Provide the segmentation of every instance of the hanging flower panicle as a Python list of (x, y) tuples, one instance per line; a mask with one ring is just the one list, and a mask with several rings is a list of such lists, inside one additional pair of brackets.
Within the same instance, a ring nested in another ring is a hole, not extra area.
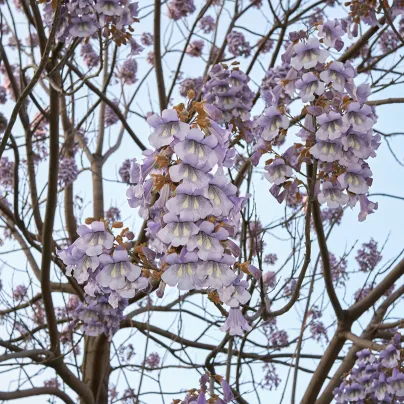
[[(135, 296), (138, 291), (146, 289), (149, 285), (148, 279), (142, 276), (142, 269), (137, 265), (133, 264), (127, 250), (127, 246), (124, 241), (128, 233), (127, 228), (121, 230), (120, 234), (114, 235), (113, 230), (123, 228), (122, 222), (114, 222), (110, 227), (106, 221), (89, 218), (84, 225), (80, 226), (77, 230), (79, 237), (72, 245), (65, 249), (57, 251), (57, 254), (66, 266), (66, 275), (74, 277), (79, 284), (85, 284), (84, 289), (88, 296), (87, 303), (84, 308), (82, 304), (76, 312), (81, 313), (78, 317), (84, 324), (83, 330), (88, 335), (97, 335), (103, 332), (108, 335), (112, 335), (116, 330), (116, 322), (108, 322), (109, 316), (116, 316), (127, 304), (126, 300)], [(100, 320), (100, 315), (107, 316), (107, 320)]]
[[(243, 273), (237, 273), (234, 265), (239, 254), (238, 246), (230, 239), (236, 235), (240, 219), (240, 212), (247, 198), (236, 196), (237, 189), (229, 180), (224, 171), (233, 165), (232, 155), (229, 145), (230, 129), (223, 129), (216, 122), (221, 119), (221, 112), (211, 104), (193, 102), (188, 111), (182, 104), (172, 109), (164, 110), (161, 116), (154, 114), (147, 119), (153, 131), (148, 140), (155, 149), (144, 152), (143, 162), (139, 163), (133, 159), (130, 172), (130, 187), (127, 192), (128, 204), (134, 208), (139, 208), (139, 213), (147, 222), (146, 235), (148, 239), (148, 247), (140, 250), (140, 258), (152, 263), (159, 270), (154, 273), (155, 278), (162, 277), (158, 294), (163, 295), (165, 285), (176, 286), (181, 290), (187, 290), (207, 288), (212, 291), (217, 291), (222, 301), (230, 307), (229, 315), (222, 329), (234, 335), (250, 328), (239, 307), (248, 302), (251, 296), (247, 290), (248, 284), (243, 278)], [(190, 123), (186, 122), (193, 112), (197, 113)], [(254, 274), (259, 277), (259, 269)]]
[[(298, 175), (303, 162), (318, 162), (317, 182), (321, 185), (315, 192), (320, 204), (327, 204), (328, 208), (335, 209), (348, 205), (352, 208), (359, 202), (360, 206), (359, 221), (363, 220), (378, 207), (376, 203), (369, 201), (366, 195), (372, 183), (372, 172), (366, 160), (376, 155), (376, 150), (379, 146), (380, 136), (373, 133), (372, 128), (377, 120), (374, 111), (366, 102), (371, 90), (367, 84), (356, 86), (354, 80), (357, 74), (356, 69), (349, 62), (327, 61), (329, 53), (322, 44), (340, 51), (343, 46), (344, 24), (337, 20), (332, 20), (316, 26), (319, 39), (310, 36), (304, 31), (290, 33), (290, 44), (282, 57), (283, 62), (289, 66), (288, 71), (283, 70), (283, 75), (275, 76), (266, 93), (267, 109), (255, 122), (257, 140), (251, 161), (257, 165), (262, 155), (268, 153), (275, 155), (265, 164), (266, 178), (273, 184), (270, 191), (280, 203), (292, 193), (296, 193), (299, 183)], [(286, 137), (290, 124), (290, 120), (287, 115), (287, 102), (297, 95), (305, 105), (301, 112), (305, 117), (297, 136), (301, 139), (282, 154), (274, 153), (272, 147), (278, 139)]]

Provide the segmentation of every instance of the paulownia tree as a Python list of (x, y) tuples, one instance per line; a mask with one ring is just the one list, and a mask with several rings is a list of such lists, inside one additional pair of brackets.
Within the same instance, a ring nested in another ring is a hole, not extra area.
[[(403, 88), (404, 2), (400, 0), (294, 1), (182, 0), (132, 2), (128, 0), (0, 0), (0, 165), (1, 261), (0, 314), (1, 378), (0, 401), (32, 402), (37, 395), (51, 402), (94, 404), (121, 403), (259, 403), (263, 402), (318, 403), (398, 403), (404, 400), (404, 348), (401, 334), (404, 261), (400, 238), (382, 239), (384, 233), (401, 221), (399, 186), (403, 128), (399, 114)], [(378, 199), (390, 209), (378, 209)]]

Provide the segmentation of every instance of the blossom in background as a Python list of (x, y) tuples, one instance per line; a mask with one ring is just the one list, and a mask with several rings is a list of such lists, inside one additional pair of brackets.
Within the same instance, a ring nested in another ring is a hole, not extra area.
[(195, 78), (187, 78), (181, 81), (180, 83), (179, 92), (181, 96), (186, 97), (187, 97), (189, 91), (192, 90), (197, 94), (201, 91), (203, 84), (203, 78), (201, 77), (197, 77)]
[(213, 17), (208, 15), (209, 16), (204, 16), (200, 19), (199, 24), (199, 26), (205, 34), (208, 34), (214, 31), (216, 23), (214, 18)]
[(60, 160), (59, 164), (58, 175), (58, 182), (60, 187), (65, 187), (70, 185), (77, 179), (78, 175), (78, 168), (74, 157), (65, 157)]
[(361, 271), (365, 272), (369, 272), (373, 270), (380, 261), (381, 261), (382, 257), (381, 253), (378, 248), (378, 244), (372, 237), (369, 242), (362, 244), (362, 248), (357, 251), (356, 261), (359, 265)]
[[(100, 32), (103, 36), (113, 39), (117, 44), (128, 43), (128, 38), (125, 34), (126, 29), (130, 28), (133, 23), (138, 22), (138, 3), (121, 0), (101, 0), (97, 1), (76, 1), (67, 3), (61, 9), (56, 34), (57, 39), (62, 42), (69, 41), (73, 38), (88, 38)], [(48, 1), (44, 6), (44, 20), (47, 25), (51, 26), (53, 22), (55, 9)]]
[(249, 79), (247, 75), (237, 68), (230, 69), (222, 64), (218, 64), (213, 66), (209, 74), (210, 78), (203, 87), (203, 98), (209, 104), (219, 109), (222, 113), (221, 117), (218, 123), (229, 122), (234, 118), (243, 125), (243, 123), (248, 125), (254, 94), (248, 86)]
[(199, 57), (202, 55), (202, 51), (204, 47), (204, 43), (205, 44), (203, 40), (194, 40), (192, 41), (191, 41), (186, 49), (186, 52), (189, 56), (194, 57)]
[(238, 31), (233, 30), (226, 36), (227, 42), (227, 47), (229, 52), (234, 56), (241, 56), (248, 57), (251, 52), (251, 47), (248, 41), (247, 41), (242, 33)]
[(137, 75), (137, 64), (136, 60), (132, 58), (133, 59), (127, 59), (118, 70), (117, 77), (121, 79), (124, 84), (128, 84), (129, 85), (134, 84), (137, 80), (136, 73)]
[(140, 40), (141, 44), (145, 46), (149, 46), (153, 45), (154, 39), (153, 35), (151, 33), (143, 32), (141, 35)]
[(90, 42), (86, 43), (81, 45), (80, 55), (83, 57), (85, 63), (89, 68), (96, 67), (99, 65), (100, 59), (99, 55), (94, 49)]
[(13, 187), (14, 183), (14, 162), (10, 161), (8, 157), (1, 157), (0, 160), (0, 186), (6, 191), (11, 191)]
[[(108, 104), (107, 104), (105, 108), (105, 112), (104, 121), (106, 127), (112, 126), (113, 125), (119, 121), (119, 118), (114, 109)], [(117, 107), (119, 107), (119, 100), (113, 98), (112, 103)]]
[(168, 17), (176, 21), (184, 17), (186, 17), (194, 12), (196, 8), (193, 0), (170, 0), (168, 3)]

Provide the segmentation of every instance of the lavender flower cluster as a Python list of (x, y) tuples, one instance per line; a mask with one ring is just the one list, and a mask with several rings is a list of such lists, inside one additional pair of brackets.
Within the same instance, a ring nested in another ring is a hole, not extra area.
[(236, 121), (243, 122), (247, 125), (250, 119), (250, 113), (254, 94), (248, 85), (249, 77), (243, 72), (236, 67), (229, 69), (227, 65), (223, 64), (218, 64), (213, 66), (210, 72), (210, 78), (203, 88), (203, 97), (205, 101), (219, 109), (222, 113), (222, 119), (219, 123), (227, 123)]
[(168, 3), (168, 17), (176, 21), (193, 13), (196, 9), (195, 5), (193, 0), (170, 0)]
[[(79, 226), (77, 232), (80, 237), (68, 248), (56, 252), (66, 266), (66, 274), (75, 278), (79, 284), (86, 283), (84, 290), (91, 297), (97, 300), (91, 300), (92, 311), (97, 301), (103, 302), (108, 301), (110, 306), (114, 309), (121, 308), (123, 299), (134, 297), (138, 290), (146, 289), (149, 284), (147, 278), (141, 276), (141, 268), (131, 263), (127, 252), (122, 241), (123, 235), (115, 237), (105, 221), (92, 221), (91, 224)], [(95, 332), (95, 327), (89, 327), (90, 332)], [(84, 327), (85, 333), (88, 328)], [(100, 330), (101, 326), (96, 329)]]
[(358, 352), (355, 366), (344, 379), (339, 387), (333, 390), (334, 398), (337, 403), (345, 404), (354, 403), (398, 403), (402, 403), (404, 399), (404, 374), (402, 370), (403, 359), (402, 350), (401, 336), (398, 332), (389, 344), (377, 355), (369, 349), (364, 349)]
[[(359, 200), (360, 206), (359, 220), (362, 221), (377, 208), (377, 203), (369, 201), (366, 195), (372, 183), (372, 172), (366, 160), (376, 155), (376, 150), (379, 146), (380, 136), (373, 134), (372, 128), (377, 119), (373, 110), (366, 102), (370, 92), (369, 85), (363, 84), (357, 87), (353, 79), (357, 74), (355, 68), (348, 62), (343, 63), (338, 61), (326, 62), (330, 52), (321, 46), (320, 39), (309, 37), (305, 31), (290, 33), (291, 42), (282, 58), (283, 62), (290, 65), (288, 72), (275, 81), (267, 97), (268, 108), (255, 122), (255, 127), (259, 136), (252, 159), (253, 164), (257, 165), (262, 154), (272, 150), (272, 145), (281, 137), (286, 136), (290, 123), (286, 113), (286, 107), (283, 103), (296, 92), (303, 103), (307, 103), (302, 112), (305, 116), (302, 128), (297, 134), (305, 144), (294, 144), (281, 155), (267, 161), (265, 168), (268, 181), (274, 184), (269, 191), (281, 202), (290, 194), (296, 193), (298, 184), (293, 172), (299, 172), (302, 162), (309, 162), (313, 159), (318, 162), (318, 178), (322, 188), (316, 190), (316, 195), (320, 203), (334, 209), (349, 205), (352, 209)], [(325, 46), (340, 50), (343, 45), (344, 25), (335, 19), (318, 26), (318, 34)]]
[(187, 97), (189, 91), (191, 90), (195, 92), (197, 94), (201, 91), (203, 84), (203, 78), (201, 77), (198, 77), (194, 78), (187, 78), (183, 80), (180, 82), (179, 91), (180, 95), (184, 97)]
[[(131, 24), (137, 22), (138, 10), (138, 3), (124, 0), (89, 0), (85, 1), (79, 0), (62, 1), (58, 30), (56, 36), (59, 41), (63, 42), (72, 38), (88, 38), (99, 32), (104, 36), (112, 39), (119, 44), (125, 43), (130, 39), (131, 35), (126, 30), (133, 30)], [(52, 1), (47, 1), (43, 10), (45, 22), (49, 25), (53, 24), (55, 10), (52, 6)]]
[(80, 303), (73, 313), (73, 319), (82, 323), (81, 329), (87, 336), (97, 336), (103, 333), (111, 339), (115, 332), (119, 330), (120, 322), (124, 317), (122, 312), (127, 305), (126, 299), (120, 299), (116, 308), (112, 307), (108, 301), (108, 296), (100, 294), (96, 294), (95, 296), (86, 296), (86, 303)]
[[(145, 157), (142, 164), (133, 159), (130, 174), (131, 185), (127, 192), (128, 204), (133, 208), (139, 208), (140, 215), (148, 221), (146, 231), (150, 248), (143, 248), (143, 252), (154, 267), (160, 266), (162, 271), (160, 288), (158, 294), (162, 296), (166, 284), (177, 287), (181, 290), (191, 290), (197, 288), (207, 288), (218, 293), (222, 301), (230, 307), (228, 318), (222, 329), (232, 335), (241, 334), (250, 327), (241, 312), (240, 305), (247, 303), (251, 296), (247, 290), (248, 282), (235, 272), (234, 265), (239, 254), (239, 248), (229, 237), (235, 237), (240, 219), (240, 211), (247, 198), (236, 196), (237, 188), (231, 184), (224, 171), (233, 165), (232, 158), (234, 154), (228, 147), (230, 131), (220, 128), (216, 121), (221, 115), (218, 109), (205, 103), (195, 103), (194, 107), (198, 112), (197, 118), (189, 124), (180, 119), (185, 111), (181, 111), (180, 107), (163, 111), (162, 116), (155, 114), (148, 118), (148, 123), (154, 129), (148, 140), (155, 150), (144, 152)], [(259, 269), (254, 272), (259, 277)]]

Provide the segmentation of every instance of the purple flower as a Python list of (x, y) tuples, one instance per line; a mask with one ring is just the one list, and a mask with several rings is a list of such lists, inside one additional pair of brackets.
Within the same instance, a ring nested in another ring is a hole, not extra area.
[[(5, 190), (10, 191), (12, 190), (14, 183), (14, 162), (10, 161), (9, 161), (8, 157), (1, 157), (0, 160), (0, 184)], [(1, 195), (0, 198), (4, 198)]]
[(306, 43), (299, 43), (294, 46), (294, 50), (296, 54), (291, 60), (291, 64), (293, 68), (299, 71), (303, 68), (308, 69), (315, 67), (319, 63), (324, 63), (328, 57), (328, 53), (326, 50), (320, 49), (320, 43), (318, 39), (314, 38), (309, 38)]
[(324, 141), (318, 141), (314, 146), (310, 148), (310, 152), (313, 156), (315, 158), (321, 161), (326, 162), (333, 162), (339, 160), (342, 156), (342, 145), (337, 140), (332, 142)]
[(87, 336), (97, 336), (104, 332), (111, 340), (114, 333), (119, 329), (120, 321), (124, 318), (123, 314), (123, 310), (127, 303), (125, 299), (120, 299), (116, 308), (113, 308), (108, 302), (108, 297), (105, 295), (100, 295), (98, 294), (93, 297), (87, 296), (86, 299), (86, 304), (80, 303), (73, 314), (74, 318), (82, 321), (82, 329)]
[(340, 22), (336, 19), (332, 21), (327, 21), (323, 24), (318, 26), (318, 36), (322, 38), (325, 45), (329, 47), (333, 47), (339, 51), (341, 50), (344, 44), (341, 39), (341, 38), (345, 33)]
[(339, 113), (332, 111), (328, 112), (330, 113), (325, 113), (317, 117), (317, 122), (320, 126), (316, 133), (317, 139), (324, 140), (333, 140), (341, 137), (342, 133), (347, 131), (349, 127), (349, 123), (344, 120), (345, 116), (343, 118)]
[(100, 57), (99, 56), (95, 51), (92, 45), (88, 42), (89, 43), (84, 43), (81, 47), (80, 54), (83, 58), (86, 65), (90, 68), (98, 66), (100, 61)]
[(268, 53), (272, 50), (274, 43), (273, 39), (268, 38), (266, 41), (264, 37), (257, 42), (257, 46), (261, 46), (261, 45), (264, 41), (264, 44), (262, 48), (261, 49), (261, 53), (263, 54)]
[(182, 252), (181, 255), (175, 254), (170, 254), (165, 257), (166, 261), (169, 266), (168, 269), (166, 269), (161, 278), (164, 282), (171, 286), (176, 286), (178, 283), (178, 290), (190, 290), (195, 288), (196, 284), (197, 266), (198, 258), (196, 253), (192, 252), (188, 252), (186, 253)]
[(194, 2), (193, 0), (171, 0), (168, 4), (168, 17), (174, 20), (178, 20), (191, 14), (195, 11), (195, 7)]
[(236, 56), (241, 56), (248, 57), (251, 52), (251, 48), (250, 44), (246, 40), (243, 34), (238, 31), (233, 30), (226, 36), (227, 42), (228, 50), (232, 55)]
[(210, 179), (208, 175), (202, 170), (200, 170), (188, 164), (180, 163), (169, 168), (170, 177), (173, 182), (181, 182), (189, 187), (193, 191), (204, 188), (209, 184)]
[(347, 81), (351, 80), (355, 75), (355, 70), (348, 62), (344, 64), (338, 61), (334, 61), (329, 65), (328, 69), (320, 73), (320, 77), (323, 82), (327, 84), (332, 83), (332, 88), (339, 92), (343, 92)]
[(137, 80), (136, 76), (137, 70), (137, 63), (135, 59), (127, 59), (123, 64), (117, 75), (122, 81), (125, 84), (129, 85), (134, 84)]
[(229, 385), (225, 379), (222, 379), (221, 384), (223, 390), (223, 394), (224, 402), (226, 403), (230, 403), (233, 399), (234, 401), (234, 396)]
[(260, 129), (261, 133), (261, 137), (267, 141), (273, 140), (279, 133), (280, 129), (287, 129), (289, 125), (289, 121), (287, 117), (280, 112), (276, 107), (272, 106), (266, 109), (264, 113), (256, 122), (256, 126)]
[(143, 32), (140, 38), (141, 43), (145, 46), (149, 46), (153, 45), (154, 39), (153, 35), (151, 33)]
[(118, 207), (110, 207), (105, 213), (105, 218), (109, 220), (111, 222), (116, 222), (120, 220), (121, 220), (121, 213)]
[(222, 301), (227, 305), (231, 307), (237, 307), (240, 305), (246, 304), (251, 298), (251, 294), (247, 290), (248, 286), (248, 282), (243, 280), (242, 281), (239, 275), (233, 282), (233, 283), (218, 290), (219, 296)]
[(196, 78), (189, 78), (185, 79), (179, 84), (180, 86), (179, 92), (181, 96), (186, 97), (187, 97), (189, 91), (192, 90), (196, 92), (194, 93), (199, 93), (202, 88), (203, 84), (203, 80), (201, 76)]
[(58, 177), (58, 182), (60, 187), (66, 187), (72, 184), (77, 178), (78, 174), (78, 170), (75, 159), (74, 157), (65, 157), (61, 159), (59, 164)]
[(374, 363), (375, 359), (375, 357), (372, 353), (370, 349), (366, 348), (358, 352), (357, 353), (356, 355), (358, 359), (356, 360), (356, 364), (359, 365), (370, 363), (370, 364)]
[(397, 367), (399, 362), (400, 356), (400, 352), (393, 344), (389, 344), (385, 349), (380, 352), (381, 363), (384, 367), (389, 368), (393, 368)]
[(199, 129), (193, 128), (187, 132), (185, 139), (174, 146), (174, 151), (183, 162), (206, 172), (215, 166), (218, 161), (218, 156), (213, 150), (216, 146), (218, 142), (216, 137), (212, 136), (204, 137), (204, 134)]
[(264, 256), (264, 263), (268, 265), (275, 265), (275, 264), (278, 259), (277, 255), (271, 253)]
[(349, 199), (348, 195), (344, 194), (338, 185), (334, 185), (333, 183), (329, 182), (325, 182), (322, 186), (322, 190), (318, 195), (318, 199), (321, 204), (327, 203), (328, 208), (335, 208), (346, 205), (348, 203)]
[(394, 368), (393, 371), (392, 376), (387, 379), (388, 386), (387, 387), (388, 392), (398, 397), (404, 397), (404, 374), (400, 372), (397, 368)]
[(128, 183), (130, 182), (130, 171), (132, 159), (125, 159), (119, 169), (119, 174), (123, 182)]
[(153, 369), (157, 369), (160, 364), (161, 359), (158, 353), (157, 352), (153, 352), (149, 354), (145, 360), (144, 363), (148, 368)]
[(207, 404), (206, 397), (204, 392), (200, 392), (202, 393), (199, 393), (198, 398), (196, 402), (196, 404)]
[(300, 90), (299, 95), (303, 102), (309, 102), (315, 99), (315, 94), (319, 96), (323, 94), (325, 89), (324, 82), (323, 84), (313, 72), (309, 72), (303, 74), (301, 79), (297, 80), (295, 84), (296, 89)]
[(198, 277), (203, 285), (203, 286), (208, 287), (215, 289), (219, 289), (225, 286), (229, 286), (238, 276), (232, 271), (230, 266), (234, 264), (235, 260), (232, 256), (226, 254), (222, 256), (220, 254), (210, 253), (208, 257), (208, 261), (202, 261), (198, 263)]
[(121, 248), (117, 248), (114, 252), (112, 256), (105, 254), (100, 255), (99, 259), (101, 264), (103, 267), (97, 275), (96, 280), (101, 286), (110, 288), (114, 290), (123, 289), (126, 285), (126, 280), (133, 281), (139, 277), (141, 272), (140, 268), (129, 261), (129, 257), (127, 251)]
[(180, 140), (184, 139), (186, 131), (190, 126), (185, 123), (180, 121), (178, 117), (177, 111), (174, 109), (167, 109), (162, 112), (162, 116), (154, 114), (147, 119), (149, 125), (154, 128), (153, 132), (149, 137), (149, 141), (153, 147), (158, 148), (165, 146), (169, 144), (174, 140), (174, 136)]
[(288, 339), (288, 335), (286, 331), (284, 330), (277, 330), (273, 332), (272, 332), (269, 343), (274, 347), (278, 347), (287, 346), (289, 342)]
[(358, 194), (364, 194), (368, 192), (369, 186), (367, 179), (372, 175), (371, 170), (365, 166), (363, 167), (359, 164), (348, 164), (346, 172), (342, 173), (337, 179), (343, 189), (347, 188), (350, 192)]
[(252, 329), (244, 317), (241, 311), (240, 307), (236, 308), (230, 308), (228, 316), (226, 321), (220, 329), (225, 332), (229, 332), (230, 335), (236, 335), (243, 336), (243, 330), (248, 332)]
[(230, 70), (219, 63), (213, 66), (210, 72), (210, 80), (208, 80), (203, 88), (203, 92), (204, 100), (208, 103), (222, 111), (221, 121), (228, 122), (235, 118), (239, 121), (245, 122), (249, 120), (254, 94), (248, 86), (249, 77), (241, 71), (237, 69)]
[(139, 290), (144, 290), (149, 286), (149, 282), (147, 278), (140, 276), (139, 270), (135, 272), (137, 273), (133, 273), (127, 276), (126, 283), (124, 287), (117, 290), (116, 292), (116, 296), (110, 295), (109, 303), (114, 307), (117, 307), (117, 300), (119, 297), (126, 298), (130, 298), (134, 297)]
[(203, 40), (193, 40), (188, 46), (186, 49), (186, 52), (189, 56), (194, 57), (201, 57), (203, 48), (205, 43), (204, 42)]
[(275, 185), (279, 185), (285, 182), (287, 178), (291, 177), (293, 173), (291, 166), (286, 165), (283, 159), (277, 158), (269, 165), (265, 166), (266, 171), (265, 176), (268, 181), (275, 184)]
[(372, 132), (370, 131), (365, 134), (359, 132), (355, 132), (355, 131), (351, 129), (347, 132), (346, 136), (342, 137), (341, 141), (344, 147), (344, 151), (351, 151), (355, 156), (359, 158), (366, 159), (371, 156), (374, 152), (371, 146), (371, 140)]
[(205, 193), (213, 207), (212, 215), (217, 216), (228, 216), (234, 205), (230, 198), (231, 196), (235, 195), (237, 191), (237, 187), (230, 183), (227, 178), (219, 169), (215, 175), (210, 181), (209, 187)]
[[(193, 193), (189, 190), (184, 190), (184, 184), (180, 184), (177, 188), (177, 195), (167, 201), (166, 206), (169, 212), (173, 213), (180, 216), (180, 221), (196, 221), (200, 219), (204, 219), (213, 212), (213, 208), (209, 200), (202, 195), (203, 191), (198, 190)], [(187, 192), (182, 193), (178, 193), (178, 192), (183, 190)]]
[(386, 377), (384, 373), (380, 373), (378, 379), (373, 381), (372, 389), (375, 395), (378, 400), (384, 400), (387, 396), (386, 392), (387, 394), (388, 386), (386, 381)]
[(162, 229), (158, 231), (157, 235), (161, 241), (172, 246), (176, 247), (187, 244), (191, 237), (199, 233), (199, 228), (192, 222), (181, 222), (175, 214), (171, 213), (167, 213), (163, 218), (166, 224)]
[(361, 271), (365, 272), (369, 272), (375, 269), (377, 265), (382, 259), (381, 253), (378, 249), (378, 244), (372, 237), (369, 242), (362, 244), (362, 248), (358, 250), (356, 260), (358, 263)]
[(95, 272), (100, 264), (100, 259), (96, 256), (91, 256), (86, 255), (84, 250), (77, 248), (74, 244), (66, 250), (58, 251), (58, 255), (66, 265), (66, 275), (71, 276), (73, 271), (73, 275), (79, 284), (81, 284), (89, 280), (90, 274)]
[(86, 224), (78, 227), (77, 232), (80, 237), (75, 243), (77, 247), (85, 251), (88, 256), (97, 256), (101, 254), (104, 249), (108, 250), (112, 248), (114, 239), (114, 236), (110, 233), (106, 231), (104, 222), (95, 221), (91, 223), (89, 228)]
[(360, 212), (358, 216), (359, 221), (361, 222), (365, 220), (368, 214), (374, 213), (375, 212), (373, 211), (378, 209), (378, 204), (377, 202), (375, 203), (369, 200), (366, 196), (367, 195), (359, 195), (358, 197), (360, 204)]
[(28, 290), (26, 286), (22, 285), (18, 285), (13, 291), (13, 298), (17, 300), (22, 300), (26, 297)]
[(262, 277), (264, 285), (270, 288), (274, 288), (276, 285), (276, 273), (272, 271), (264, 272), (264, 273)]
[(205, 221), (200, 223), (196, 230), (196, 233), (189, 238), (189, 241), (182, 243), (187, 245), (187, 251), (193, 251), (198, 248), (197, 253), (200, 259), (205, 261), (209, 259), (211, 252), (220, 256), (224, 253), (224, 248), (221, 243), (221, 241), (228, 239), (229, 233), (222, 227), (215, 231), (215, 227), (213, 223)]
[(366, 394), (364, 387), (359, 384), (355, 382), (346, 387), (345, 398), (351, 401), (356, 401), (361, 400), (365, 398)]
[(155, 62), (155, 56), (153, 51), (149, 51), (146, 57), (147, 64), (148, 63), (153, 66), (154, 66)]
[(344, 123), (348, 125), (352, 125), (353, 130), (362, 133), (366, 132), (372, 128), (374, 123), (373, 119), (369, 117), (372, 113), (371, 108), (367, 105), (360, 106), (362, 105), (357, 102), (353, 102), (348, 105), (346, 113), (343, 118)]
[(205, 34), (209, 34), (209, 33), (213, 32), (213, 31), (215, 27), (215, 19), (211, 16), (207, 15), (209, 16), (205, 16), (200, 19), (199, 26)]
[(123, 13), (123, 9), (120, 5), (118, 1), (119, 0), (98, 0), (96, 4), (94, 6), (95, 10), (99, 12), (98, 13), (102, 14), (106, 16), (119, 16)]
[(71, 19), (71, 26), (68, 32), (74, 37), (80, 37), (84, 38), (92, 36), (99, 28), (97, 23), (93, 16), (88, 15), (84, 15), (80, 17), (75, 17)]
[[(107, 104), (105, 108), (105, 119), (104, 121), (105, 127), (108, 127), (113, 125), (119, 121), (119, 118), (114, 109), (113, 110), (109, 104)], [(119, 100), (117, 99), (113, 99), (112, 102), (114, 105), (118, 107), (119, 105)]]
[(129, 40), (130, 48), (130, 55), (132, 56), (136, 56), (140, 54), (144, 49), (142, 46), (137, 43), (135, 39), (131, 37)]

